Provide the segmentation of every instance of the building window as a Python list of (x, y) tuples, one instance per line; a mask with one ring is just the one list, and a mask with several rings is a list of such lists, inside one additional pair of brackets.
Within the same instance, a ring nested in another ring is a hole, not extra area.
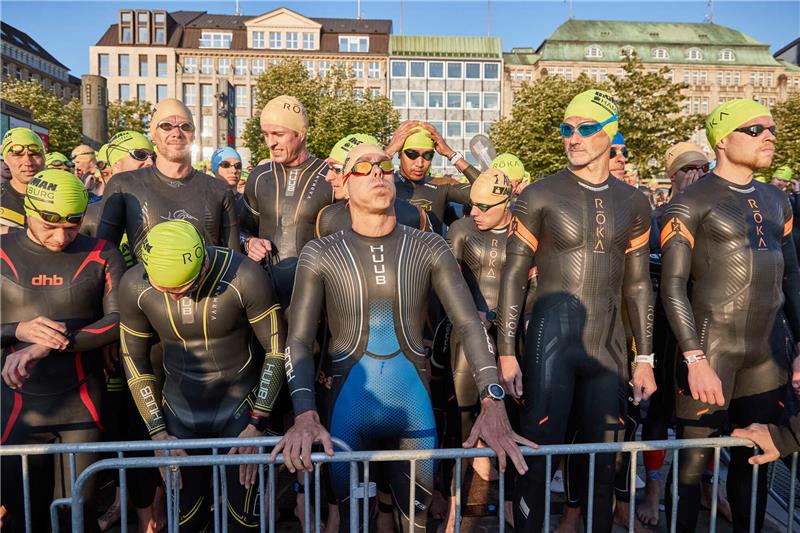
[(168, 97), (167, 85), (164, 85), (160, 84), (156, 86), (156, 102), (160, 102)]
[(444, 108), (444, 96), (443, 92), (439, 91), (430, 91), (428, 94), (428, 108)]
[(481, 63), (466, 63), (465, 76), (466, 79), (480, 79), (481, 75)]
[(692, 48), (688, 50), (686, 54), (686, 58), (693, 61), (699, 61), (703, 59), (703, 55), (701, 51), (696, 48)]
[(243, 108), (248, 106), (248, 87), (244, 85), (235, 85), (235, 107), (239, 108)]
[(495, 110), (499, 109), (499, 93), (495, 92), (487, 92), (483, 94), (483, 108), (487, 110)]
[(409, 66), (409, 72), (411, 78), (425, 78), (425, 63), (421, 61), (410, 61)]
[(316, 34), (312, 32), (303, 32), (303, 49), (308, 50), (312, 50), (316, 49)]
[(235, 137), (240, 138), (243, 136), (247, 117), (239, 116), (235, 116)]
[(364, 79), (364, 63), (360, 61), (352, 62), (352, 68), (353, 76), (357, 79)]
[(269, 48), (273, 49), (277, 49), (282, 48), (282, 36), (281, 32), (270, 31), (269, 34)]
[(121, 11), (120, 13), (119, 40), (121, 44), (133, 44), (133, 13), (130, 11)]
[(368, 78), (373, 79), (379, 79), (381, 74), (380, 62), (368, 62)]
[(131, 57), (127, 54), (120, 54), (118, 57), (119, 62), (119, 66), (118, 75), (121, 76), (131, 76)]
[(330, 69), (330, 62), (326, 60), (320, 60), (319, 65), (319, 77), (326, 77)]
[(201, 106), (209, 106), (213, 105), (213, 88), (211, 84), (200, 84), (200, 90)]
[(633, 57), (635, 54), (635, 49), (631, 46), (625, 46), (620, 49), (620, 58), (623, 59), (629, 57)]
[(139, 55), (138, 64), (138, 75), (141, 77), (149, 77), (148, 60), (148, 56), (144, 55)]
[(483, 122), (483, 134), (489, 135), (493, 122)]
[(153, 16), (154, 18), (154, 44), (166, 44), (166, 12), (154, 12)]
[(447, 65), (447, 79), (462, 79), (462, 63), (453, 63), (449, 62)]
[(654, 59), (664, 60), (668, 60), (669, 58), (669, 54), (666, 48), (657, 48), (653, 51), (652, 55)]
[(394, 108), (403, 108), (407, 107), (407, 91), (391, 91), (391, 98)]
[(495, 63), (485, 63), (484, 66), (484, 78), (491, 80), (499, 78), (499, 64)]
[(480, 134), (480, 126), (481, 126), (480, 122), (474, 121), (465, 121), (464, 124), (464, 138), (470, 139), (474, 136)]
[(252, 38), (251, 47), (257, 49), (262, 49), (266, 47), (265, 32), (261, 31), (254, 31), (252, 34)]
[(237, 58), (235, 64), (235, 76), (246, 76), (248, 73), (248, 60), (245, 58)]
[(465, 109), (481, 109), (481, 100), (480, 93), (476, 92), (466, 92), (465, 95)]
[(150, 40), (149, 16), (149, 12), (137, 12), (137, 44), (149, 44)]
[(109, 77), (109, 54), (98, 54), (98, 58), (99, 76)]
[(375, 98), (379, 97), (382, 93), (380, 88), (370, 88), (369, 91), (370, 97)]
[(157, 55), (156, 58), (157, 67), (156, 72), (157, 77), (162, 78), (167, 78), (167, 59), (166, 55)]
[(369, 38), (365, 36), (339, 36), (339, 52), (369, 52)]
[(130, 101), (130, 84), (119, 84), (119, 101)]
[(215, 32), (203, 31), (200, 39), (199, 46), (201, 48), (230, 49), (232, 38), (232, 33)]
[(286, 32), (286, 49), (299, 49), (299, 32)]
[(304, 59), (303, 64), (309, 76), (309, 77), (313, 77), (315, 74), (315, 62), (311, 60), (305, 60)]
[(444, 78), (444, 64), (441, 62), (428, 62), (428, 77), (435, 79), (440, 79)]
[(137, 84), (137, 99), (139, 102), (143, 102), (147, 100), (146, 95), (146, 85), (142, 84)]
[(601, 48), (597, 45), (591, 45), (586, 48), (585, 55), (586, 58), (603, 58), (603, 52)]
[(214, 115), (206, 115), (202, 117), (201, 137), (205, 139), (213, 138), (214, 134)]
[(447, 92), (447, 109), (462, 109), (462, 93), (458, 92)]
[(183, 64), (184, 73), (189, 74), (193, 74), (197, 72), (197, 62), (195, 57), (185, 57)]
[(213, 58), (207, 57), (203, 57), (201, 60), (200, 74), (214, 74), (214, 62)]
[(409, 108), (425, 108), (425, 91), (409, 91)]
[(407, 77), (407, 61), (391, 61), (391, 76), (394, 78), (403, 78)]
[(456, 139), (462, 137), (462, 126), (461, 122), (455, 121), (447, 121), (446, 126), (446, 139)]
[(193, 84), (183, 84), (183, 101), (185, 105), (190, 106), (195, 106), (197, 103), (197, 86)]
[(252, 66), (252, 74), (256, 76), (263, 74), (265, 71), (265, 63), (264, 59), (253, 59)]
[(221, 75), (226, 75), (226, 76), (231, 74), (231, 58), (220, 58), (218, 62), (218, 73)]

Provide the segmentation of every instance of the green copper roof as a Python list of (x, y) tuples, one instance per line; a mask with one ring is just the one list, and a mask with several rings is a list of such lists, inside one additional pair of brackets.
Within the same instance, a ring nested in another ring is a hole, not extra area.
[(502, 59), (502, 50), (500, 37), (446, 36), (415, 36), (391, 35), (389, 45), (389, 56), (424, 57), (480, 58), (495, 59)]
[(534, 65), (541, 57), (537, 54), (536, 54), (533, 48), (512, 48), (511, 52), (503, 53), (504, 63), (510, 65)]
[(783, 66), (788, 72), (800, 72), (800, 66), (794, 64), (790, 62), (780, 59), (778, 61), (782, 67)]
[[(770, 53), (768, 46), (737, 30), (715, 24), (701, 23), (668, 23), (613, 21), (589, 21), (572, 19), (562, 24), (536, 51), (544, 61), (591, 61), (604, 62), (620, 60), (622, 47), (631, 47), (644, 62), (659, 62), (696, 64), (779, 66)], [(602, 52), (602, 57), (587, 57), (587, 48), (595, 44)], [(693, 48), (699, 49), (702, 59), (688, 59), (688, 51)], [(666, 50), (669, 59), (656, 58), (656, 49)], [(721, 54), (733, 53), (734, 60), (722, 60)]]

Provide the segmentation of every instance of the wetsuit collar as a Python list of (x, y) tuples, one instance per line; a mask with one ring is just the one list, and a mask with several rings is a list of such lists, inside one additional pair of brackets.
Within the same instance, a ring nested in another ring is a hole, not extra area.
[(418, 181), (411, 180), (411, 179), (406, 177), (402, 174), (400, 170), (396, 170), (395, 175), (396, 181), (403, 183), (409, 183), (412, 185), (420, 185), (426, 183), (430, 178), (430, 176), (425, 176)]
[(397, 232), (400, 225), (397, 221), (394, 227), (388, 234), (380, 236), (375, 236), (375, 237), (363, 235), (357, 232), (351, 227), (346, 230), (350, 232), (358, 238), (369, 241), (376, 241), (384, 239), (389, 237), (393, 235)]
[(711, 172), (708, 176), (715, 179), (719, 180), (726, 186), (730, 189), (736, 192), (743, 193), (748, 193), (754, 191), (754, 180), (752, 179), (746, 184), (737, 184), (726, 179), (713, 172)]
[(581, 178), (569, 169), (567, 166), (565, 169), (569, 176), (576, 181), (579, 185), (592, 191), (599, 191), (606, 190), (609, 186), (609, 180), (616, 179), (610, 173), (603, 182), (597, 184), (589, 182)]
[(33, 253), (52, 256), (57, 256), (62, 253), (69, 252), (71, 248), (75, 246), (76, 241), (81, 238), (80, 233), (75, 240), (62, 250), (57, 252), (49, 250), (44, 246), (33, 240), (28, 234), (28, 228), (22, 228), (21, 231), (16, 231), (11, 234), (17, 239), (21, 247)]

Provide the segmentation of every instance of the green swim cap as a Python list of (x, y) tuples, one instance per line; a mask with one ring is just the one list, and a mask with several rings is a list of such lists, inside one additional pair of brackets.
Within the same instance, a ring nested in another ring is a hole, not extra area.
[[(617, 104), (609, 93), (595, 89), (590, 89), (575, 96), (567, 107), (564, 114), (564, 120), (573, 117), (582, 117), (592, 119), (599, 123), (607, 120), (613, 116), (618, 114), (619, 110)], [(602, 127), (605, 132), (612, 140), (619, 129), (619, 121), (615, 120)]]
[(785, 181), (791, 181), (793, 177), (793, 173), (792, 169), (788, 166), (781, 166), (773, 173), (772, 177)]
[(490, 168), (500, 170), (504, 172), (510, 180), (515, 181), (522, 180), (531, 181), (530, 174), (524, 169), (524, 165), (518, 157), (509, 153), (502, 153), (495, 158), (491, 163)]
[(126, 130), (117, 133), (111, 138), (105, 146), (105, 150), (106, 162), (111, 166), (122, 159), (127, 156), (130, 150), (139, 149), (154, 150), (152, 142), (146, 138), (143, 134), (136, 131)]
[(59, 152), (49, 152), (45, 157), (45, 167), (49, 169), (50, 168), (56, 167), (60, 168), (64, 166), (74, 166), (65, 155)]
[(4, 134), (2, 142), (2, 156), (5, 158), (9, 149), (13, 145), (25, 145), (25, 146), (33, 144), (38, 146), (43, 155), (45, 151), (44, 144), (40, 136), (30, 129), (19, 127), (10, 129)]
[(173, 220), (158, 224), (148, 232), (142, 244), (141, 253), (141, 259), (145, 270), (151, 282), (161, 287), (168, 288), (175, 288), (180, 287), (196, 279), (200, 273), (205, 255), (205, 248), (203, 239), (194, 226), (186, 220)]
[(343, 164), (350, 150), (361, 144), (381, 145), (376, 138), (368, 134), (357, 133), (355, 134), (349, 135), (337, 142), (330, 151), (329, 158)]
[(240, 181), (247, 181), (249, 177), (249, 172), (244, 170), (243, 170), (240, 175)]
[(769, 182), (765, 176), (759, 175), (757, 175), (753, 178), (757, 181), (763, 183), (769, 183)]
[(68, 171), (59, 169), (46, 169), (36, 174), (28, 184), (24, 200), (24, 207), (27, 216), (42, 218), (38, 212), (46, 212), (55, 213), (63, 217), (85, 213), (88, 203), (88, 194), (83, 183)]
[(712, 111), (706, 119), (705, 125), (707, 138), (712, 148), (716, 148), (718, 143), (743, 124), (755, 118), (763, 116), (772, 116), (770, 110), (765, 106), (751, 99), (735, 99), (721, 104)]
[(428, 130), (421, 126), (419, 126), (414, 129), (412, 134), (407, 137), (402, 148), (404, 150), (408, 149), (419, 150), (430, 150), (434, 148), (434, 142), (429, 133)]

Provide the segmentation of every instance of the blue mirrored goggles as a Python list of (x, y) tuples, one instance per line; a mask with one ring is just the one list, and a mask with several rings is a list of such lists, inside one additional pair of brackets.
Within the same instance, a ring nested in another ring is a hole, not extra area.
[(605, 125), (618, 120), (618, 115), (614, 114), (606, 120), (602, 122), (588, 123), (582, 124), (576, 127), (566, 123), (560, 124), (559, 128), (561, 136), (565, 138), (568, 138), (572, 136), (576, 129), (582, 137), (589, 137), (599, 132)]

